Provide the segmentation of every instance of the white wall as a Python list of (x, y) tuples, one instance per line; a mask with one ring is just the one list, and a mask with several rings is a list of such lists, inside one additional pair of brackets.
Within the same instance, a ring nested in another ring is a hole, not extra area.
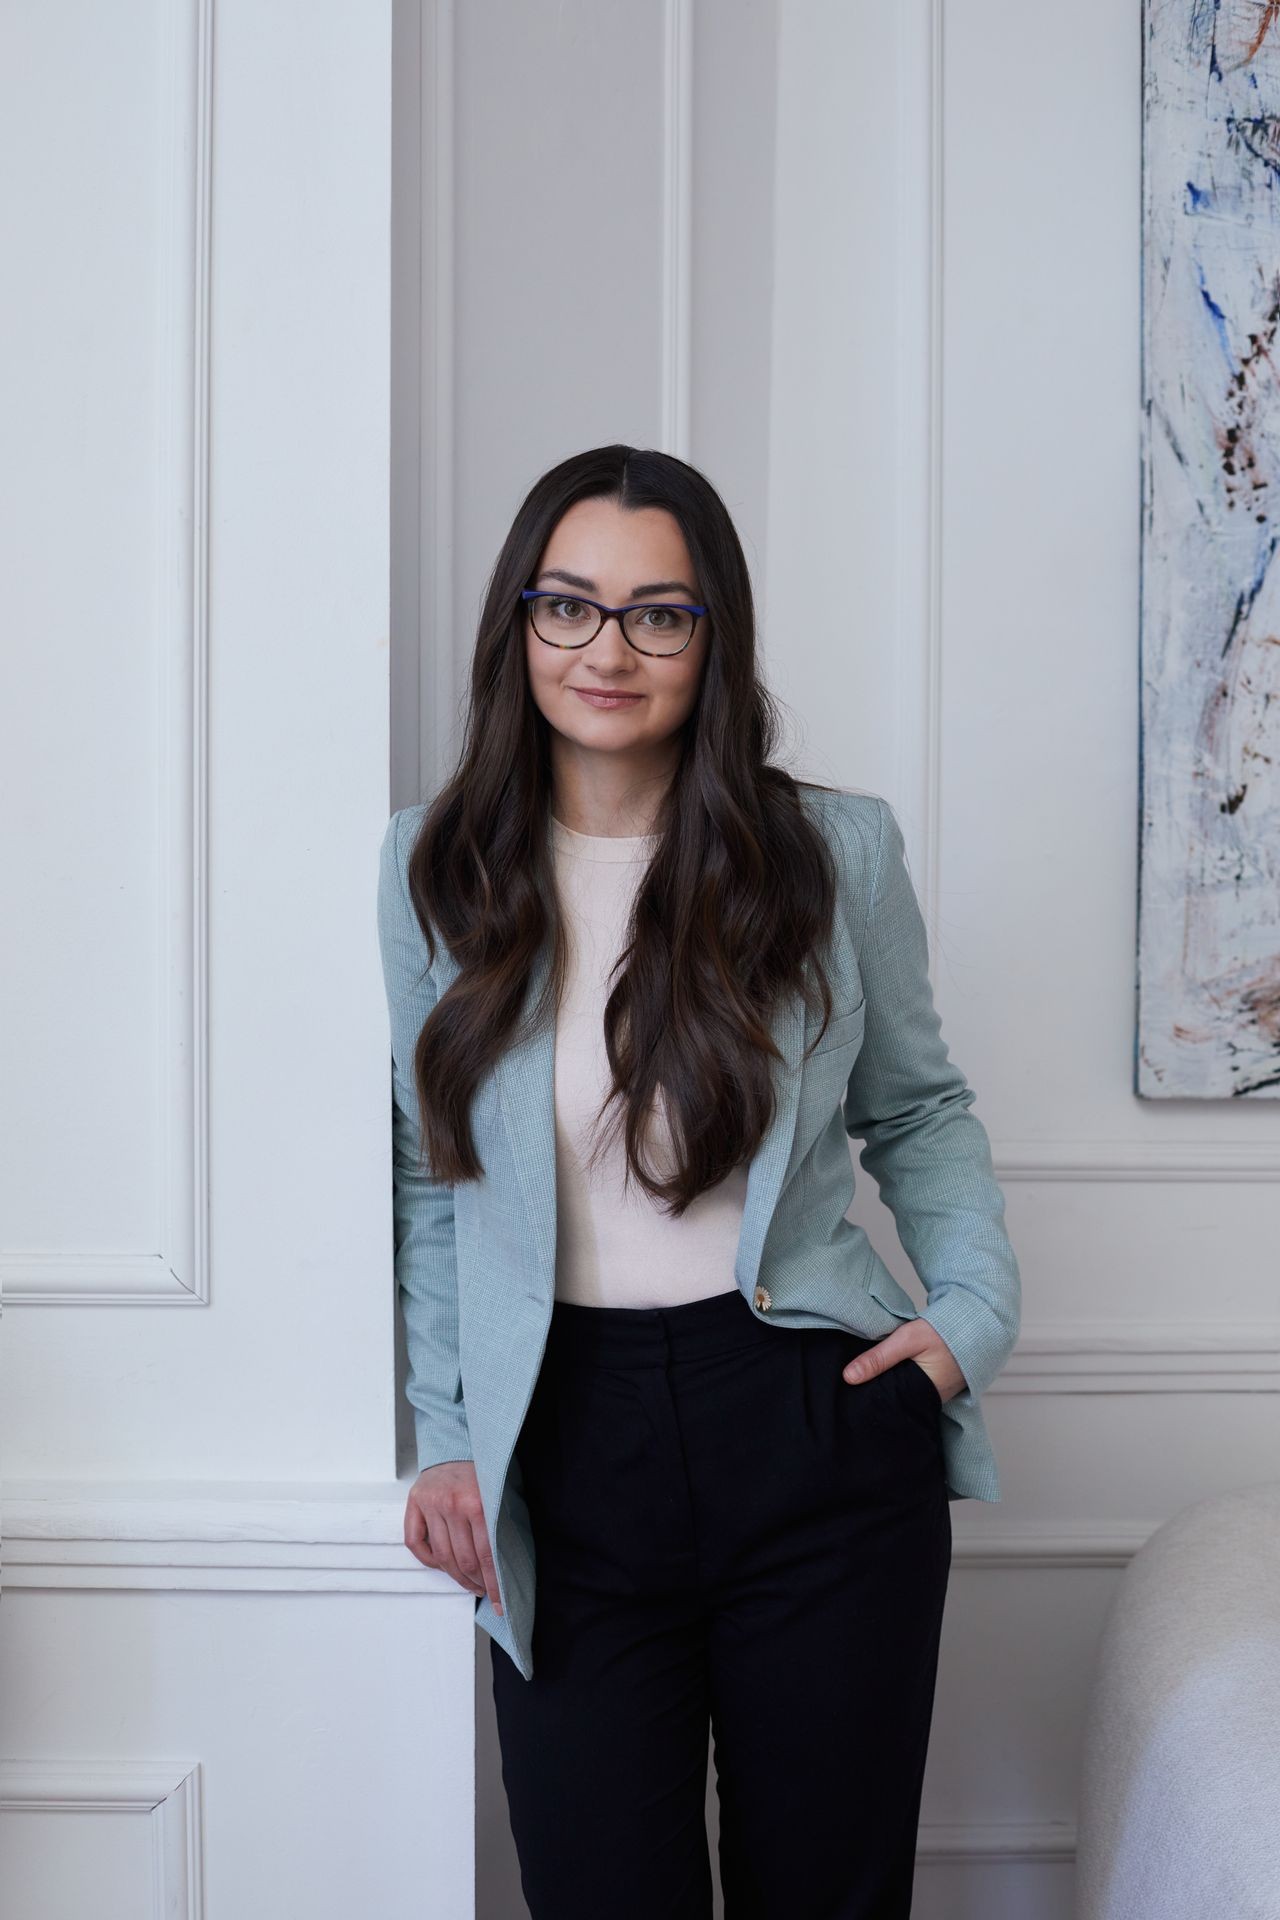
[(0, 230), (4, 231), (0, 567), (6, 698), (0, 704), (5, 799), (0, 1273), (4, 1276), (4, 1603), (0, 1610), (0, 1910), (15, 1920), (209, 1915), (244, 1920), (413, 1912), (427, 1851), (441, 1912), (471, 1910), (471, 1601), (407, 1554), (397, 1456), (388, 1043), (375, 917), (377, 854), (388, 813), (391, 13), (384, 0), (9, 1), (0, 15)]
[[(1058, 1920), (1070, 1912), (1079, 1727), (1096, 1637), (1120, 1568), (1159, 1519), (1203, 1493), (1275, 1473), (1280, 1307), (1274, 1256), (1280, 1117), (1257, 1109), (1138, 1102), (1132, 1092), (1138, 673), (1140, 7), (1087, 0), (1069, 17), (1000, 0), (775, 0), (569, 0), (554, 6), (436, 0), (399, 104), (414, 119), (421, 229), (408, 183), (396, 243), (422, 266), (399, 280), (396, 376), (421, 440), (400, 420), (396, 554), (397, 797), (415, 799), (442, 770), (486, 572), (521, 494), (538, 472), (573, 449), (611, 438), (664, 446), (702, 465), (728, 499), (756, 573), (769, 677), (794, 714), (802, 770), (887, 794), (903, 822), (933, 942), (935, 988), (951, 1049), (979, 1093), (1025, 1278), (1023, 1338), (984, 1404), (1004, 1483), (1000, 1505), (957, 1504), (955, 1558), (922, 1820), (917, 1909), (923, 1919)], [(478, 1672), (480, 1913), (501, 1920), (522, 1911), (502, 1800), (485, 1655)], [(588, 295), (572, 313), (534, 299), (534, 264), (549, 256), (586, 262)], [(857, 1214), (920, 1296), (869, 1180)], [(565, 124), (538, 119), (537, 100), (578, 103)]]

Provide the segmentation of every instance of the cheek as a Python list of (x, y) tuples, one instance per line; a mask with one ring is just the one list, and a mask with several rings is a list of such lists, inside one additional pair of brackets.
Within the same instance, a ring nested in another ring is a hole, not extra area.
[(679, 724), (687, 718), (695, 703), (701, 678), (701, 666), (691, 669), (683, 669), (656, 683), (654, 691), (653, 710), (666, 725)]
[(536, 700), (553, 695), (565, 677), (569, 657), (549, 648), (533, 635), (526, 638), (526, 665), (530, 686)]

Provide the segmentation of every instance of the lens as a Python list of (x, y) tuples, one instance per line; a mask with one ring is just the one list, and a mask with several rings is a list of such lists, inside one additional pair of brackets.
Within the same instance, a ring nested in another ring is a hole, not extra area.
[(648, 653), (658, 655), (680, 651), (687, 643), (693, 630), (696, 616), (677, 606), (651, 605), (630, 610), (624, 617), (626, 634), (634, 645)]
[(527, 602), (535, 630), (544, 640), (563, 646), (581, 645), (597, 631), (600, 617), (595, 608), (571, 597), (547, 594)]

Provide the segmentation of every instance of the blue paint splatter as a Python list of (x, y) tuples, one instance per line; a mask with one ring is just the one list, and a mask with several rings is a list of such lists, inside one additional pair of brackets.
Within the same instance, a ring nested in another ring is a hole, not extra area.
[(1209, 293), (1203, 275), (1203, 269), (1197, 261), (1197, 273), (1202, 301), (1213, 318), (1217, 334), (1228, 366), (1234, 370), (1234, 359), (1227, 331), (1225, 315)]
[(1234, 613), (1222, 649), (1223, 657), (1229, 651), (1242, 621), (1251, 610), (1261, 590), (1280, 541), (1280, 535), (1272, 535), (1266, 544), (1253, 578), (1237, 598)]
[(1186, 188), (1190, 200), (1190, 211), (1197, 211), (1209, 205), (1211, 197), (1206, 191), (1199, 189), (1192, 181), (1186, 181)]

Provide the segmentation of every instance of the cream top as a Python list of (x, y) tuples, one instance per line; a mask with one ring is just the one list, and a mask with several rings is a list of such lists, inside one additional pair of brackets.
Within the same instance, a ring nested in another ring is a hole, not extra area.
[[(570, 952), (568, 981), (556, 1022), (554, 1093), (556, 1120), (557, 1204), (556, 1299), (587, 1305), (636, 1308), (671, 1305), (731, 1290), (747, 1184), (745, 1164), (698, 1198), (678, 1220), (667, 1215), (633, 1179), (624, 1191), (625, 1151), (619, 1139), (589, 1171), (586, 1164), (594, 1136), (594, 1122), (610, 1082), (603, 1032), (604, 1007), (612, 984), (610, 973), (621, 952), (634, 893), (659, 836), (605, 837), (580, 834), (551, 816), (551, 847)], [(670, 1136), (660, 1098), (649, 1151), (659, 1168), (666, 1167)]]

